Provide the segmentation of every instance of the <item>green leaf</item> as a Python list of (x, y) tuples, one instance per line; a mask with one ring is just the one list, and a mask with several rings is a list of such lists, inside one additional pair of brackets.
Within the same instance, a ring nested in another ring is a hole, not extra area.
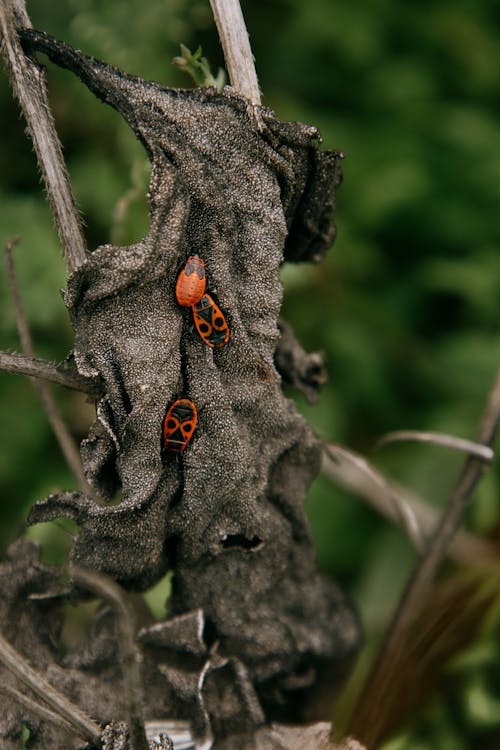
[(191, 77), (196, 86), (213, 86), (220, 92), (225, 84), (225, 72), (220, 68), (216, 76), (212, 74), (208, 60), (202, 56), (202, 49), (200, 45), (193, 54), (186, 45), (180, 44), (181, 55), (173, 58), (173, 64)]

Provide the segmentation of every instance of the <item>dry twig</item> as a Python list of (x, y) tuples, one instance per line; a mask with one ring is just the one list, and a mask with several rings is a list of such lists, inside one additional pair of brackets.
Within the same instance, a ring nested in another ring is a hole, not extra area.
[(0, 662), (25, 685), (29, 688), (46, 704), (71, 725), (76, 733), (94, 744), (99, 744), (101, 733), (100, 727), (82, 712), (79, 707), (73, 704), (50, 684), (42, 675), (35, 671), (17, 651), (3, 637), (0, 633)]
[(34, 60), (26, 56), (20, 45), (16, 31), (20, 27), (31, 27), (31, 23), (25, 7), (24, 0), (3, 0), (0, 4), (0, 28), (2, 36), (2, 50), (14, 92), (20, 103), (35, 150), (47, 191), (61, 244), (67, 265), (68, 274), (85, 262), (87, 251), (80, 220), (71, 189), (59, 141), (56, 132), (48, 100), (43, 68)]
[(48, 381), (70, 389), (85, 393), (93, 397), (97, 398), (103, 395), (103, 386), (98, 378), (89, 378), (82, 375), (70, 368), (60, 364), (56, 364), (23, 354), (0, 351), (0, 370), (17, 374), (22, 374), (31, 377)]
[(239, 0), (210, 0), (231, 83), (234, 88), (254, 105), (260, 105), (261, 101), (260, 92), (248, 35), (240, 5)]
[(419, 520), (416, 515), (412, 506), (400, 493), (396, 493), (380, 472), (373, 467), (360, 455), (337, 444), (324, 444), (324, 451), (330, 460), (326, 465), (328, 474), (333, 477), (346, 475), (346, 465), (355, 467), (358, 472), (370, 480), (378, 489), (385, 500), (384, 504), (391, 516), (401, 520), (408, 536), (414, 547), (418, 553), (423, 552), (425, 541), (424, 534)]
[(490, 463), (494, 458), (494, 452), (489, 446), (485, 446), (478, 443), (446, 434), (435, 432), (429, 432), (409, 430), (402, 430), (384, 434), (377, 442), (375, 446), (376, 449), (395, 442), (412, 441), (432, 444), (467, 453)]
[(148, 743), (142, 715), (142, 689), (138, 650), (135, 643), (135, 633), (133, 617), (122, 589), (109, 576), (73, 565), (70, 570), (74, 582), (102, 598), (110, 604), (116, 612), (119, 631), (117, 640), (120, 651), (120, 661), (123, 671), (123, 686), (125, 697), (130, 743), (130, 750), (148, 750)]
[(4, 684), (0, 684), (0, 693), (15, 700), (26, 708), (29, 712), (45, 721), (52, 723), (59, 727), (64, 726), (70, 732), (77, 732), (77, 734), (85, 739), (88, 735), (82, 733), (80, 727), (76, 728), (73, 724), (67, 721), (58, 714), (49, 709), (42, 704), (34, 701), (22, 693), (11, 686)]
[[(58, 408), (46, 383), (40, 380), (33, 380), (33, 386), (45, 410), (47, 417), (68, 465), (76, 479), (79, 487), (84, 492), (93, 496), (94, 492), (86, 480), (78, 449), (72, 437), (66, 427)], [(17, 243), (17, 239), (6, 244), (5, 252), (7, 279), (14, 304), (17, 325), (23, 350), (27, 357), (33, 358), (35, 353), (27, 319), (15, 278), (12, 251)]]
[[(323, 457), (322, 471), (330, 481), (342, 487), (368, 503), (375, 511), (393, 522), (401, 523), (405, 516), (403, 509), (406, 509), (406, 514), (413, 518), (412, 527), (416, 524), (419, 529), (419, 535), (428, 540), (438, 521), (438, 511), (428, 503), (406, 487), (401, 487), (373, 466), (365, 459), (354, 461), (348, 457), (357, 455), (345, 450), (342, 454), (332, 446), (334, 450), (334, 457), (325, 450)], [(499, 563), (498, 552), (493, 544), (480, 537), (461, 529), (452, 540), (448, 550), (449, 557), (457, 562), (472, 564), (480, 563), (483, 567), (497, 570)], [(403, 527), (407, 532), (408, 528), (403, 522)]]
[[(426, 553), (418, 563), (408, 582), (371, 671), (364, 685), (362, 694), (353, 715), (356, 732), (365, 742), (369, 749), (377, 741), (381, 723), (373, 720), (374, 696), (377, 696), (376, 703), (380, 703), (395, 684), (394, 665), (398, 665), (400, 653), (405, 650), (407, 634), (426, 602), (436, 573), (462, 520), (465, 511), (469, 504), (473, 492), (488, 466), (484, 460), (473, 455), (468, 457), (454, 490), (429, 541)], [(495, 438), (500, 418), (500, 369), (496, 375), (494, 384), (490, 392), (480, 425), (476, 442), (490, 448)]]

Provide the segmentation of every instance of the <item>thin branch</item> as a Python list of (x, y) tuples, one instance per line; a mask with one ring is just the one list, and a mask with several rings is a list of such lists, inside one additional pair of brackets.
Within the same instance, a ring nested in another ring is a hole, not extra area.
[(140, 659), (135, 640), (134, 620), (123, 591), (110, 577), (75, 565), (69, 570), (74, 582), (107, 601), (115, 609), (119, 629), (118, 642), (123, 672), (123, 678), (131, 750), (148, 750), (148, 743), (142, 715), (143, 703), (142, 684), (139, 664)]
[(240, 5), (239, 0), (210, 0), (211, 5), (219, 35), (231, 84), (238, 92), (244, 96), (254, 105), (260, 105), (261, 101), (259, 86), (249, 39)]
[[(363, 687), (363, 691), (354, 714), (357, 733), (370, 748), (377, 741), (376, 730), (377, 723), (370, 720), (374, 700), (381, 701), (392, 686), (394, 677), (391, 666), (398, 663), (398, 657), (406, 642), (410, 628), (421, 611), (428, 597), (438, 567), (443, 559), (468, 507), (473, 492), (487, 467), (484, 461), (474, 456), (468, 456), (456, 486), (429, 541), (427, 551), (423, 558), (419, 561), (406, 586), (374, 664)], [(500, 369), (497, 374), (484, 411), (476, 441), (480, 444), (491, 447), (495, 439), (500, 418)]]
[[(377, 469), (363, 459), (366, 465), (370, 468), (369, 472), (363, 471), (360, 465), (345, 459), (336, 451), (334, 458), (325, 451), (323, 455), (322, 473), (332, 482), (342, 487), (368, 503), (375, 511), (391, 521), (401, 523), (403, 515), (397, 506), (406, 507), (412, 514), (423, 538), (427, 539), (435, 528), (438, 517), (438, 511), (407, 488), (399, 486)], [(480, 563), (484, 567), (498, 569), (499, 561), (498, 554), (495, 546), (482, 538), (463, 530), (459, 530), (450, 545), (448, 552), (449, 557), (457, 562), (472, 564)], [(379, 479), (375, 482), (375, 474)]]
[(489, 446), (485, 446), (478, 443), (446, 434), (435, 432), (431, 432), (407, 430), (386, 433), (378, 440), (375, 446), (376, 449), (395, 442), (412, 441), (432, 444), (449, 448), (457, 451), (464, 452), (488, 462), (492, 462), (495, 456), (494, 452)]
[(0, 351), (0, 370), (17, 374), (21, 374), (51, 382), (70, 389), (85, 393), (93, 397), (97, 398), (103, 395), (103, 386), (99, 379), (86, 377), (66, 366), (45, 361), (35, 357), (30, 357), (22, 354)]
[[(427, 554), (415, 571), (401, 604), (401, 610), (395, 622), (397, 626), (396, 635), (412, 621), (425, 599), (439, 564), (445, 556), (449, 544), (460, 524), (470, 501), (473, 491), (485, 472), (487, 467), (482, 459), (471, 456), (466, 461), (456, 486), (444, 511), (437, 527), (429, 542)], [(495, 437), (500, 417), (500, 371), (499, 369), (485, 409), (476, 442), (491, 447)]]
[(18, 40), (16, 28), (32, 26), (23, 0), (3, 0), (0, 4), (0, 30), (3, 38), (2, 50), (14, 92), (21, 106), (36, 153), (51, 206), (54, 219), (66, 262), (68, 275), (86, 261), (87, 251), (80, 219), (72, 193), (61, 149), (49, 105), (43, 68), (34, 60), (25, 55)]
[(92, 743), (100, 746), (101, 728), (82, 712), (80, 708), (69, 701), (27, 663), (23, 656), (12, 647), (0, 633), (0, 662), (24, 684), (28, 687), (45, 703), (49, 706), (71, 725), (76, 733)]
[[(94, 496), (94, 492), (86, 480), (78, 449), (72, 437), (66, 427), (47, 384), (43, 381), (33, 380), (33, 386), (45, 410), (47, 417), (67, 463), (77, 481), (79, 488), (85, 493)], [(14, 240), (6, 244), (5, 252), (7, 279), (14, 304), (17, 324), (23, 350), (28, 357), (34, 357), (34, 349), (31, 334), (20, 295), (15, 278), (12, 251), (19, 240)]]
[(52, 711), (41, 704), (34, 701), (19, 691), (9, 685), (0, 684), (0, 694), (3, 694), (15, 700), (26, 708), (32, 714), (37, 715), (43, 720), (54, 724), (60, 727), (65, 727), (68, 731), (72, 733), (76, 732), (81, 738), (86, 739), (88, 735), (83, 734), (79, 727), (76, 729), (74, 725), (64, 719), (58, 714)]

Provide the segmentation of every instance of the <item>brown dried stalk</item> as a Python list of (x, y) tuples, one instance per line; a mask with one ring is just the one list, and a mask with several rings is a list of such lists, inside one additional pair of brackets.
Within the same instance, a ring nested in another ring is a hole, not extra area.
[[(77, 482), (80, 489), (84, 492), (93, 496), (94, 492), (86, 480), (78, 449), (64, 422), (47, 384), (40, 380), (33, 380), (33, 386), (47, 415), (48, 420), (58, 442), (65, 459)], [(35, 353), (27, 319), (15, 278), (12, 251), (18, 241), (13, 240), (6, 244), (5, 252), (7, 279), (14, 304), (17, 326), (23, 350), (27, 356), (33, 358)]]
[(0, 693), (15, 700), (26, 708), (32, 714), (59, 727), (64, 726), (70, 732), (76, 731), (77, 735), (85, 739), (89, 735), (83, 734), (80, 727), (76, 727), (65, 719), (59, 714), (47, 708), (42, 704), (34, 701), (19, 691), (9, 685), (0, 684)]
[(78, 735), (99, 746), (100, 744), (101, 728), (81, 711), (79, 707), (73, 704), (50, 684), (44, 677), (33, 669), (20, 654), (6, 640), (0, 633), (0, 662), (24, 684), (28, 687), (46, 704), (71, 725), (73, 729)]
[(413, 546), (419, 554), (423, 552), (425, 545), (425, 537), (420, 522), (415, 513), (413, 508), (400, 493), (395, 492), (382, 474), (372, 466), (360, 455), (342, 446), (335, 444), (324, 444), (323, 448), (330, 461), (327, 465), (328, 473), (335, 477), (337, 468), (341, 467), (339, 474), (345, 475), (345, 465), (353, 467), (367, 478), (378, 488), (385, 500), (385, 506), (390, 509), (391, 516), (400, 520)]
[(375, 448), (377, 449), (395, 442), (413, 441), (431, 444), (449, 448), (457, 451), (469, 453), (471, 456), (475, 456), (485, 461), (490, 462), (494, 459), (494, 452), (489, 446), (485, 446), (472, 441), (460, 438), (443, 433), (411, 430), (402, 430), (385, 434), (376, 443)]
[[(324, 451), (322, 471), (330, 481), (344, 488), (364, 501), (378, 513), (387, 519), (400, 524), (415, 546), (410, 530), (414, 527), (418, 529), (418, 538), (428, 539), (437, 524), (438, 511), (424, 500), (406, 487), (400, 486), (363, 458), (353, 462), (352, 457), (358, 455), (344, 449), (342, 454), (330, 444), (330, 451)], [(460, 528), (448, 548), (448, 557), (457, 562), (469, 564), (480, 564), (484, 569), (497, 570), (500, 563), (496, 546), (482, 538)], [(404, 521), (406, 517), (412, 518), (410, 529)]]
[(16, 29), (20, 27), (31, 27), (31, 23), (25, 7), (24, 0), (3, 0), (0, 4), (0, 29), (2, 36), (2, 51), (14, 92), (20, 103), (35, 150), (51, 206), (54, 219), (69, 274), (86, 261), (87, 249), (78, 212), (75, 203), (49, 105), (43, 68), (33, 59), (26, 56), (18, 41)]
[(60, 364), (56, 364), (23, 354), (0, 351), (0, 370), (17, 374), (22, 374), (57, 384), (64, 387), (84, 393), (96, 398), (102, 396), (103, 392), (102, 384), (98, 378), (89, 378), (81, 375), (73, 369)]
[(239, 0), (210, 0), (213, 13), (222, 47), (229, 76), (232, 85), (237, 91), (248, 99), (254, 105), (260, 105), (261, 101), (260, 92), (248, 35), (240, 5)]
[(73, 565), (70, 569), (70, 573), (75, 583), (81, 586), (107, 601), (116, 612), (119, 631), (117, 640), (120, 653), (120, 661), (123, 671), (123, 685), (127, 714), (127, 722), (129, 733), (130, 750), (148, 750), (148, 743), (142, 713), (143, 694), (139, 664), (139, 655), (135, 640), (134, 618), (126, 600), (123, 590), (109, 577), (99, 573)]
[[(383, 702), (385, 694), (394, 689), (395, 678), (394, 667), (399, 661), (399, 656), (406, 646), (406, 640), (409, 629), (421, 611), (427, 599), (436, 573), (462, 520), (464, 514), (469, 504), (474, 490), (487, 468), (485, 461), (474, 455), (467, 458), (459, 479), (438, 524), (429, 541), (426, 553), (418, 563), (408, 582), (371, 671), (367, 679), (353, 716), (353, 725), (368, 747), (373, 747), (380, 733), (380, 722), (374, 720), (374, 712), (379, 710), (378, 704)], [(499, 369), (487, 401), (476, 440), (478, 443), (490, 448), (495, 439), (500, 418), (500, 371)]]

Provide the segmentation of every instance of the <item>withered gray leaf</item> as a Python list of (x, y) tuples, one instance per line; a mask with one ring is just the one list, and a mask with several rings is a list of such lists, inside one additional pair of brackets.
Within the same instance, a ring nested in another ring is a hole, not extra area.
[[(44, 51), (56, 63), (73, 70), (96, 95), (122, 114), (146, 148), (152, 163), (149, 234), (140, 242), (126, 247), (102, 245), (69, 278), (65, 299), (75, 332), (75, 358), (80, 374), (101, 378), (106, 392), (82, 454), (88, 478), (105, 498), (121, 486), (120, 504), (105, 508), (78, 493), (58, 493), (32, 508), (31, 522), (69, 515), (81, 527), (72, 555), (78, 563), (108, 573), (128, 588), (144, 589), (172, 566), (175, 571), (171, 616), (202, 609), (208, 646), (217, 643), (220, 655), (237, 658), (244, 666), (268, 717), (294, 717), (322, 670), (339, 676), (360, 640), (357, 621), (339, 588), (316, 574), (313, 547), (303, 505), (308, 486), (320, 468), (320, 445), (304, 419), (283, 395), (274, 360), (279, 335), (278, 322), (282, 293), (278, 270), (283, 260), (318, 259), (335, 235), (331, 216), (342, 154), (319, 151), (317, 130), (299, 123), (280, 123), (270, 111), (261, 110), (262, 130), (249, 104), (229, 88), (218, 94), (214, 89), (174, 90), (127, 75), (39, 32), (24, 30), (19, 33), (27, 51)], [(217, 300), (230, 328), (230, 342), (219, 349), (209, 349), (194, 329), (191, 310), (177, 305), (174, 289), (178, 271), (191, 253), (205, 260), (209, 293)], [(167, 409), (177, 398), (190, 398), (198, 409), (198, 425), (192, 441), (181, 456), (161, 451), (162, 422)]]

